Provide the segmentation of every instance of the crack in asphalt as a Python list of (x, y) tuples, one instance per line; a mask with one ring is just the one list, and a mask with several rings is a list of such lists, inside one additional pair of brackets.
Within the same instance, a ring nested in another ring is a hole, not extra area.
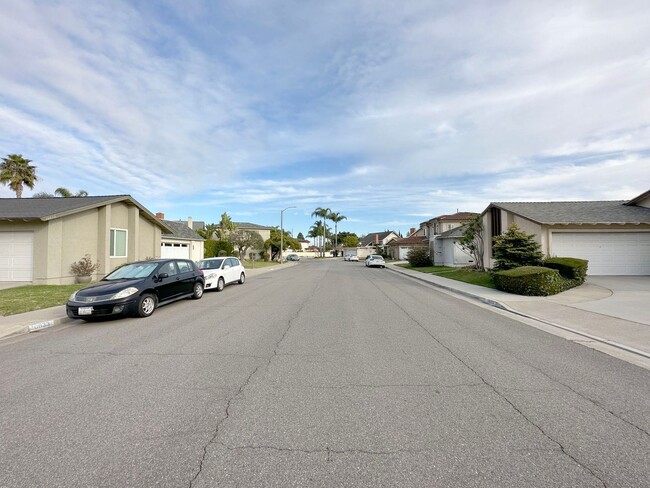
[(475, 375), (498, 396), (510, 405), (512, 409), (518, 413), (523, 419), (536, 429), (550, 441), (557, 445), (561, 451), (577, 465), (589, 473), (602, 484), (603, 488), (607, 488), (605, 481), (595, 473), (592, 469), (581, 462), (566, 450), (562, 443), (550, 436), (544, 429), (529, 418), (511, 401), (493, 385), (486, 380), (473, 368), (461, 358), (439, 339), (432, 334), (428, 329), (399, 304), (389, 295), (373, 282), (370, 282), (392, 303), (398, 308), (427, 334), (451, 355), (468, 369)]
[(400, 449), (381, 451), (377, 450), (353, 449), (334, 449), (328, 446), (324, 448), (308, 449), (288, 448), (266, 445), (255, 445), (233, 446), (229, 446), (223, 443), (219, 442), (224, 448), (231, 451), (246, 450), (268, 450), (278, 452), (283, 452), (309, 454), (326, 454), (328, 462), (332, 460), (332, 454), (338, 455), (355, 454), (380, 455), (411, 454), (415, 454), (429, 452), (433, 452), (433, 449)]
[[(576, 390), (572, 387), (561, 380), (549, 374), (537, 366), (514, 354), (491, 340), (489, 335), (480, 334), (480, 337), (496, 349), (505, 353), (515, 358), (553, 382), (558, 383), (579, 397), (591, 403), (598, 408), (624, 423), (636, 429), (650, 438), (650, 433), (642, 427), (622, 417), (617, 413), (611, 410), (597, 401)], [(468, 328), (458, 321), (456, 317), (452, 316), (446, 318), (463, 330), (467, 330), (476, 333), (476, 331)], [(372, 284), (379, 289), (379, 290), (401, 309), (389, 296), (374, 283)], [(582, 342), (591, 342), (586, 340), (571, 340), (571, 342), (581, 343)], [(420, 325), (415, 318), (412, 317), (406, 312), (409, 317)], [(560, 391), (551, 389), (550, 391)]]
[(224, 416), (217, 422), (212, 436), (202, 449), (202, 456), (200, 460), (198, 469), (194, 476), (190, 481), (189, 486), (191, 488), (202, 472), (208, 449), (211, 445), (215, 443), (222, 423), (230, 417), (230, 408), (232, 404), (249, 384), (256, 373), (263, 367), (268, 368), (272, 361), (278, 354), (278, 350), (281, 344), (287, 335), (293, 324), (307, 304), (316, 294), (323, 280), (321, 278), (317, 283), (312, 292), (303, 302), (300, 307), (289, 319), (286, 327), (278, 341), (276, 341), (273, 352), (268, 358), (259, 358), (262, 359), (267, 359), (266, 364), (262, 365), (257, 365), (237, 391), (227, 402)]

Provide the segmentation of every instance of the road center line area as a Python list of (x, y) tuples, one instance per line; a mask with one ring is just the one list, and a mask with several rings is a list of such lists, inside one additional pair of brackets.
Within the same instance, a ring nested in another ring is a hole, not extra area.
[(85, 323), (0, 346), (0, 486), (103, 486), (254, 487), (258, 486), (387, 487), (557, 486), (578, 487), (646, 486), (650, 477), (650, 371), (459, 299), (386, 270), (366, 268), (362, 263), (315, 259), (204, 295), (201, 300), (186, 300), (158, 309), (153, 316)]

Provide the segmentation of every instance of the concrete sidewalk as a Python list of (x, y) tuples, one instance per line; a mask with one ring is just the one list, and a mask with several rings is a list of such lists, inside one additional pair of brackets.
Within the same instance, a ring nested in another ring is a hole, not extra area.
[(457, 281), (388, 264), (387, 269), (413, 278), (433, 286), (507, 311), (590, 339), (614, 346), (627, 351), (650, 359), (650, 316), (647, 312), (647, 304), (650, 300), (650, 292), (646, 292), (644, 297), (637, 296), (634, 302), (627, 300), (623, 306), (620, 300), (615, 300), (615, 292), (600, 285), (590, 283), (588, 279), (584, 285), (550, 297), (530, 297), (511, 294), (497, 290)]
[[(69, 323), (74, 323), (79, 321), (67, 317), (66, 311), (64, 305), (53, 307), (20, 314), (5, 316), (0, 316), (0, 339), (25, 333), (34, 332), (58, 325)], [(247, 278), (253, 278), (256, 276), (270, 272), (291, 267), (299, 264), (299, 262), (287, 262), (281, 265), (259, 268), (246, 268), (246, 272)]]

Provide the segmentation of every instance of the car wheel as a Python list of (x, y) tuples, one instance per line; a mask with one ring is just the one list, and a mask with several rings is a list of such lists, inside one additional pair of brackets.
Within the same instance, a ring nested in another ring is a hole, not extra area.
[(139, 298), (138, 304), (137, 313), (139, 317), (148, 317), (153, 314), (156, 307), (156, 299), (154, 295), (150, 294), (144, 294)]
[(216, 290), (219, 292), (223, 290), (225, 285), (225, 282), (222, 276), (218, 280), (217, 287), (216, 285)]
[(240, 284), (244, 284), (245, 282), (245, 278), (246, 280), (245, 274), (242, 272), (240, 276), (239, 283)]
[(200, 299), (203, 295), (204, 289), (203, 285), (199, 282), (198, 282), (194, 284), (194, 291), (192, 295), (192, 299)]

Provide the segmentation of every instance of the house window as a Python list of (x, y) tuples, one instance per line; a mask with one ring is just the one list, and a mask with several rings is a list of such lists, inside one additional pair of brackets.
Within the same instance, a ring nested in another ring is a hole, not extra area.
[(125, 229), (110, 229), (110, 257), (127, 257), (127, 245), (128, 231)]
[(494, 238), (500, 235), (502, 231), (501, 210), (493, 207), (490, 212), (491, 224), (491, 228), (492, 246), (494, 243)]

